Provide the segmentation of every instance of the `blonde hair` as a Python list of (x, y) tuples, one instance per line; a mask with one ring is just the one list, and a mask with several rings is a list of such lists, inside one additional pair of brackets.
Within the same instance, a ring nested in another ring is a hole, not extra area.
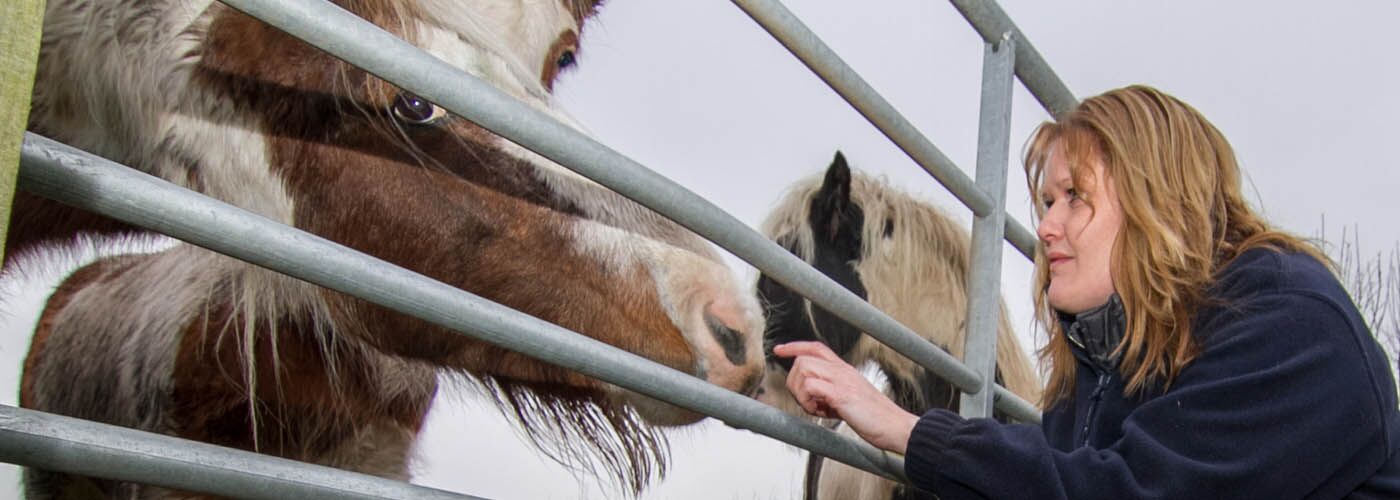
[[(1123, 220), (1111, 254), (1111, 276), (1124, 307), (1127, 327), (1116, 351), (1126, 383), (1125, 394), (1137, 393), (1152, 383), (1168, 388), (1179, 373), (1200, 353), (1190, 327), (1217, 272), (1247, 249), (1262, 247), (1303, 252), (1326, 264), (1328, 260), (1311, 243), (1276, 229), (1251, 210), (1243, 196), (1239, 169), (1232, 148), (1222, 134), (1199, 112), (1187, 104), (1150, 86), (1129, 86), (1089, 98), (1057, 122), (1041, 123), (1028, 142), (1023, 162), (1038, 220), (1045, 211), (1039, 188), (1053, 148), (1065, 157), (1075, 187), (1093, 186), (1093, 163), (1099, 161), (1116, 191)], [(1036, 319), (1048, 329), (1049, 343), (1038, 354), (1051, 369), (1041, 403), (1045, 409), (1069, 395), (1074, 387), (1075, 361), (1065, 336), (1047, 300), (1049, 273), (1042, 245), (1037, 248), (1034, 293)]]

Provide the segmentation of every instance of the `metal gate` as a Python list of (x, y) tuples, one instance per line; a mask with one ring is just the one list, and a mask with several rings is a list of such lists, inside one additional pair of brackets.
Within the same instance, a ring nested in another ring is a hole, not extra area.
[[(223, 0), (226, 4), (285, 31), (657, 211), (715, 243), (887, 345), (953, 383), (963, 392), (962, 413), (969, 417), (989, 416), (994, 407), (1025, 422), (1040, 419), (1035, 407), (993, 383), (1002, 240), (1007, 240), (1025, 256), (1033, 256), (1034, 235), (1004, 212), (1012, 83), (1017, 76), (1051, 114), (1058, 116), (1077, 102), (994, 0), (955, 0), (951, 2), (985, 40), (976, 179), (967, 176), (777, 0), (732, 0), (961, 201), (974, 215), (966, 365), (942, 351), (706, 200), (637, 163), (324, 0)], [(904, 480), (902, 459), (658, 364), (310, 234), (283, 225), (37, 135), (24, 134), (19, 186), (27, 191), (142, 226), (209, 249), (392, 308), (448, 328), (727, 422), (896, 480)], [(0, 462), (242, 498), (474, 498), (395, 481), (8, 406), (0, 406)]]

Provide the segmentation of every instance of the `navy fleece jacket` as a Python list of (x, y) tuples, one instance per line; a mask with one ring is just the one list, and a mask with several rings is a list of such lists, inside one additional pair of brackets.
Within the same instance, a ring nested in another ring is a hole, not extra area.
[(1135, 397), (1123, 396), (1124, 381), (1117, 369), (1075, 347), (1078, 362), (1074, 394), (1045, 412), (1041, 426), (1000, 424), (988, 419), (965, 419), (943, 409), (923, 414), (910, 437), (904, 470), (915, 485), (948, 500), (967, 498), (1123, 499), (1245, 498), (1250, 499), (1400, 499), (1400, 414), (1390, 364), (1345, 291), (1325, 267), (1305, 255), (1258, 249), (1246, 252), (1223, 271), (1209, 294), (1221, 304), (1201, 310), (1192, 329), (1203, 351), (1165, 392), (1155, 388)]

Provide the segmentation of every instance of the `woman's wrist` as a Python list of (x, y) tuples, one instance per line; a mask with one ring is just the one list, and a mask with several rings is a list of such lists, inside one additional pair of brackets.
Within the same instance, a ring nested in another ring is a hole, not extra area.
[(908, 412), (897, 406), (891, 404), (891, 410), (887, 416), (880, 419), (882, 423), (877, 434), (865, 437), (868, 442), (879, 448), (901, 454), (905, 454), (908, 442), (914, 428), (919, 420), (919, 416)]
[(887, 449), (898, 453), (902, 455), (906, 454), (907, 446), (913, 431), (920, 418), (919, 416), (908, 412), (901, 411), (901, 423), (895, 436), (892, 436), (892, 441)]

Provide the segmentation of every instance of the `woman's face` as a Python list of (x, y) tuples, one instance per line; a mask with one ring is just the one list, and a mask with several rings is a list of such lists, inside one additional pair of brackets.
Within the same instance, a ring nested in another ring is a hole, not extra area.
[(1040, 190), (1045, 211), (1036, 232), (1043, 243), (1049, 269), (1048, 301), (1052, 308), (1065, 313), (1076, 314), (1103, 304), (1115, 290), (1111, 274), (1111, 254), (1122, 220), (1121, 207), (1111, 181), (1105, 174), (1103, 163), (1096, 160), (1089, 164), (1076, 167), (1089, 170), (1083, 184), (1075, 187), (1066, 157), (1057, 146), (1051, 155)]

